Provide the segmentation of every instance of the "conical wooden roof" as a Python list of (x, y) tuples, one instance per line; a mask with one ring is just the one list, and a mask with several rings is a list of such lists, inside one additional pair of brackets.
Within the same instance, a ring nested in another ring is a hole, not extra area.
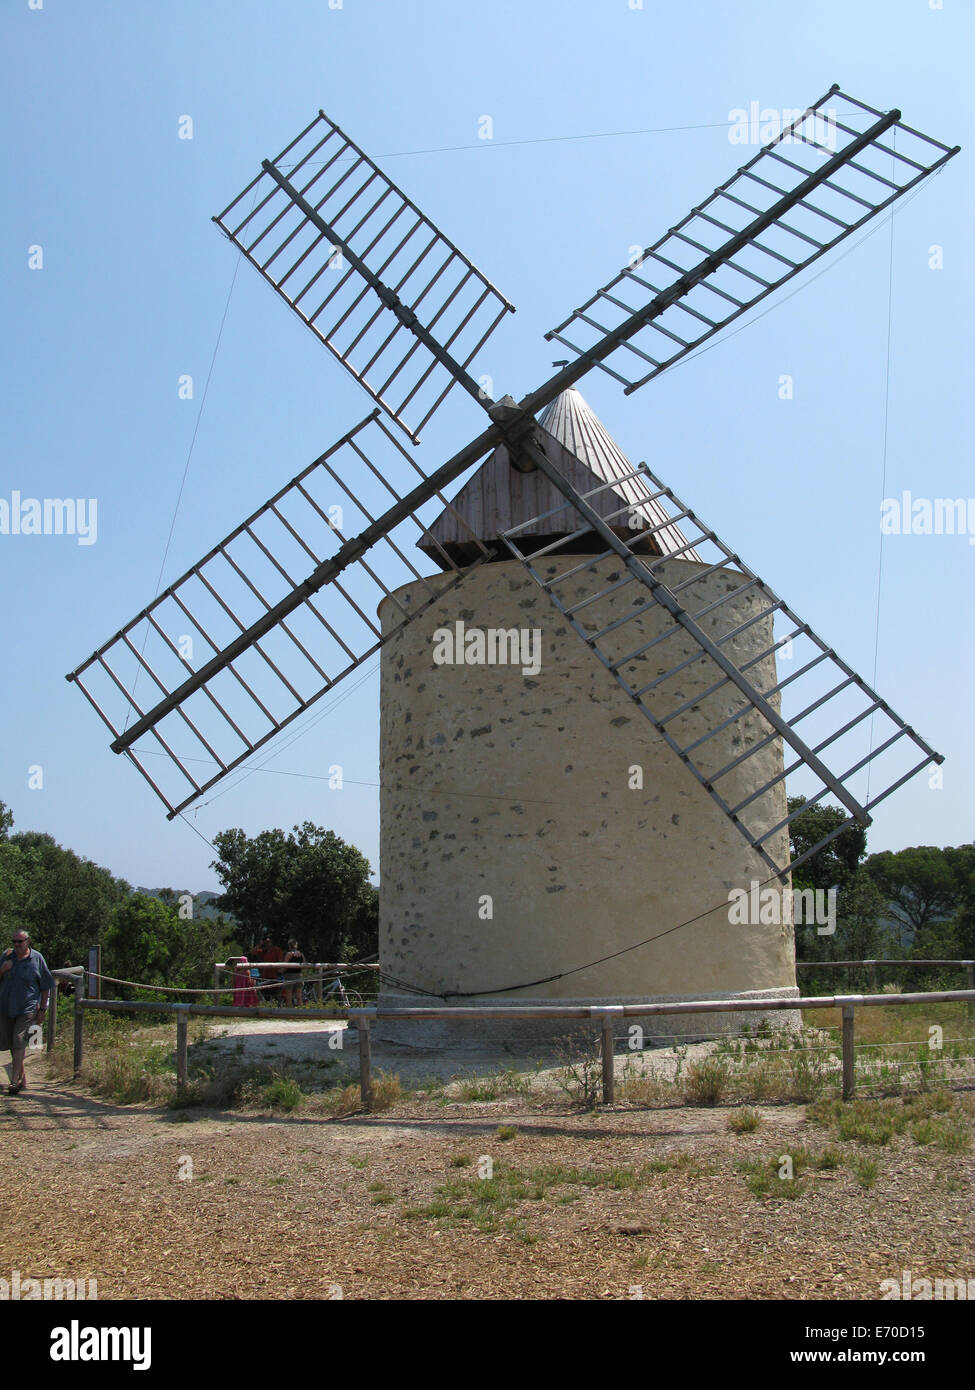
[[(496, 552), (499, 559), (512, 558), (501, 537), (504, 531), (536, 520), (519, 533), (518, 544), (522, 550), (547, 543), (579, 530), (579, 517), (554, 484), (537, 468), (526, 473), (511, 465), (506, 445), (498, 446), (435, 521), (418, 545), (446, 569), (440, 546), (457, 562), (467, 562), (479, 553), (474, 537)], [(567, 389), (538, 416), (538, 437), (560, 470), (581, 494), (611, 483), (589, 500), (591, 507), (605, 517), (619, 535), (632, 540), (634, 532), (626, 523), (634, 512), (644, 528), (658, 526), (668, 518), (642, 476), (627, 478), (634, 468), (575, 387)], [(658, 556), (682, 550), (687, 559), (697, 559), (695, 552), (685, 550), (686, 539), (677, 526), (670, 523), (635, 548)], [(592, 532), (572, 542), (573, 552), (597, 553), (605, 548), (601, 539)], [(627, 507), (627, 514), (614, 515)]]

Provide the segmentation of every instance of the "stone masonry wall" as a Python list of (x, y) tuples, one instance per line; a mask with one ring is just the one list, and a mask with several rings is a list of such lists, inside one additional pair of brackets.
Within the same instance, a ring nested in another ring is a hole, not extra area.
[[(770, 870), (517, 562), (485, 564), (382, 648), (380, 953), (384, 971), (440, 996), (499, 989), (539, 979), (547, 981), (504, 997), (506, 1002), (690, 998), (796, 989), (791, 924), (736, 926), (728, 924), (727, 892), (769, 878)], [(460, 621), (472, 626), (534, 628), (541, 632), (541, 669), (529, 676), (517, 665), (435, 665), (434, 632)], [(731, 805), (782, 769), (782, 743), (775, 739), (719, 785)], [(728, 687), (702, 700), (671, 727), (683, 745), (733, 711), (739, 697)], [(768, 732), (752, 711), (710, 742), (714, 769), (730, 761)], [(644, 684), (695, 648), (682, 632), (657, 646), (627, 669), (635, 685)], [(630, 584), (580, 611), (592, 631), (646, 601), (646, 592)], [(619, 562), (607, 560), (562, 586), (567, 603), (605, 587)], [(620, 629), (620, 656), (653, 637), (669, 621), (653, 610)], [(670, 683), (674, 707), (715, 681), (715, 667), (701, 661)], [(740, 664), (771, 645), (771, 623), (762, 618), (726, 648)], [(751, 592), (721, 608), (717, 636), (756, 612)], [(649, 945), (594, 966), (585, 964), (707, 911), (705, 917)], [(757, 809), (766, 827), (786, 817), (783, 783), (761, 797)], [(697, 608), (741, 582), (719, 570), (694, 590)], [(671, 588), (702, 568), (675, 559), (664, 567)], [(765, 688), (775, 683), (774, 658), (767, 658), (749, 672)], [(422, 602), (429, 592), (417, 582), (396, 593), (404, 605)], [(385, 631), (400, 615), (388, 598), (379, 608)], [(579, 555), (550, 561), (551, 573), (580, 564)], [(643, 768), (643, 790), (629, 786), (635, 764)], [(390, 985), (387, 1002), (406, 1000)], [(560, 980), (547, 977), (586, 966)]]

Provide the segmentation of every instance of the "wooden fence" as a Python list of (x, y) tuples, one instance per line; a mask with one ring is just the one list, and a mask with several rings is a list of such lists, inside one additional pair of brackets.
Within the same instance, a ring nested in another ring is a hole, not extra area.
[(842, 1092), (844, 1100), (852, 1098), (855, 1088), (855, 1012), (857, 1008), (950, 1002), (975, 1003), (975, 990), (937, 991), (897, 994), (843, 995), (769, 999), (710, 1000), (616, 1005), (585, 1005), (425, 1007), (388, 1009), (373, 1007), (336, 1012), (313, 1009), (272, 1008), (98, 1000), (85, 997), (83, 977), (79, 979), (75, 1002), (74, 1031), (74, 1073), (77, 1077), (83, 1064), (83, 1021), (86, 1010), (176, 1014), (176, 1074), (178, 1090), (185, 1089), (188, 1079), (188, 1021), (190, 1016), (326, 1020), (344, 1018), (358, 1029), (360, 1085), (363, 1108), (370, 1109), (372, 1097), (371, 1028), (376, 1021), (411, 1020), (450, 1021), (578, 1020), (596, 1022), (600, 1026), (604, 1104), (615, 1099), (615, 1028), (622, 1019), (670, 1015), (840, 1008), (842, 1021)]
[[(825, 970), (848, 968), (860, 968), (869, 969), (872, 989), (877, 992), (878, 981), (877, 970), (881, 967), (912, 969), (920, 967), (952, 967), (967, 970), (968, 990), (975, 990), (975, 960), (965, 959), (883, 959), (846, 960), (840, 961), (796, 961), (796, 969)], [(969, 1017), (975, 1016), (975, 1008), (970, 1004), (968, 1010)]]
[[(316, 971), (314, 976), (298, 974), (302, 984), (310, 981), (314, 983), (317, 1002), (320, 1006), (323, 1001), (323, 980), (328, 975), (355, 974), (361, 972), (379, 972), (379, 963), (348, 963), (306, 962), (296, 963), (284, 961), (270, 962), (248, 959), (248, 969), (261, 971), (262, 983), (271, 984), (270, 973), (281, 971)], [(221, 975), (225, 972), (232, 974), (236, 963), (232, 960), (224, 962), (215, 962), (213, 969), (214, 986), (212, 992), (215, 997), (230, 990), (231, 986), (221, 981)], [(283, 976), (274, 981), (275, 986), (286, 982)]]

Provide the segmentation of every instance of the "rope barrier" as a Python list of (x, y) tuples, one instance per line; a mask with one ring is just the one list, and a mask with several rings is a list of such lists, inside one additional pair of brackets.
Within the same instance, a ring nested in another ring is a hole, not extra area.
[[(233, 992), (241, 987), (229, 982), (223, 985), (200, 988), (156, 985), (113, 977), (93, 971), (88, 971), (89, 978), (128, 987), (157, 992), (202, 995), (217, 995)], [(282, 979), (265, 981), (253, 980), (243, 988), (252, 988), (256, 991), (268, 990), (294, 986), (285, 986)], [(314, 976), (298, 977), (296, 984), (314, 983), (318, 977)]]

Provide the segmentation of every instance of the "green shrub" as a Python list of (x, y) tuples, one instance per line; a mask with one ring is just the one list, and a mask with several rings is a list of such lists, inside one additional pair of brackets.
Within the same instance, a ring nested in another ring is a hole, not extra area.
[(294, 1079), (275, 1072), (270, 1080), (263, 1088), (262, 1097), (266, 1105), (273, 1109), (279, 1109), (289, 1114), (302, 1106), (305, 1096), (299, 1083)]

